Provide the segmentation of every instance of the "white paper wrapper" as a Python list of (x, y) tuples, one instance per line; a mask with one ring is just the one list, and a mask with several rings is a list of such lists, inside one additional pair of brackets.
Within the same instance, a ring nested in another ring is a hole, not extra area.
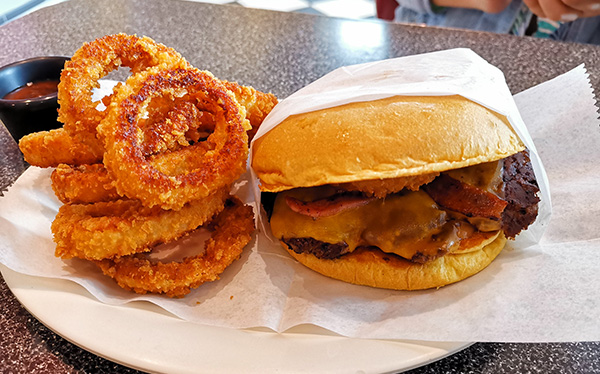
[[(460, 95), (507, 117), (519, 137), (531, 152), (531, 159), (541, 192), (541, 202), (537, 221), (511, 245), (523, 248), (538, 242), (542, 236), (551, 214), (551, 204), (547, 178), (534, 144), (516, 106), (506, 83), (502, 72), (469, 49), (454, 49), (437, 52), (385, 60), (339, 68), (296, 92), (276, 106), (260, 127), (254, 139), (259, 138), (289, 116), (345, 104), (352, 102), (369, 101), (397, 95), (427, 96)], [(258, 189), (254, 192), (256, 201), (261, 201)]]
[[(116, 304), (146, 300), (183, 319), (198, 323), (235, 328), (264, 327), (280, 332), (299, 325), (315, 325), (346, 336), (372, 338), (448, 341), (515, 341), (519, 342), (600, 340), (600, 302), (597, 297), (597, 286), (600, 282), (596, 256), (600, 251), (600, 236), (597, 223), (600, 216), (600, 131), (597, 110), (584, 68), (581, 67), (514, 97), (544, 165), (553, 197), (551, 219), (541, 240), (525, 249), (508, 248), (484, 271), (464, 281), (436, 290), (406, 292), (375, 289), (347, 284), (323, 277), (298, 264), (261, 231), (239, 260), (226, 270), (219, 281), (203, 285), (183, 299), (173, 299), (152, 295), (136, 295), (121, 289), (93, 265), (83, 260), (62, 260), (55, 257), (50, 226), (60, 205), (50, 187), (50, 171), (31, 167), (0, 200), (0, 262), (18, 272), (36, 276), (69, 279), (79, 283), (103, 303)], [(253, 193), (249, 176), (245, 176), (237, 187), (237, 195), (252, 203)], [(180, 244), (184, 251), (196, 250), (198, 238), (193, 237)], [(455, 53), (474, 56), (470, 51), (443, 51), (446, 61)], [(501, 77), (494, 67), (485, 73)], [(430, 69), (437, 63), (429, 59)], [(448, 69), (442, 69), (443, 75), (449, 75)]]

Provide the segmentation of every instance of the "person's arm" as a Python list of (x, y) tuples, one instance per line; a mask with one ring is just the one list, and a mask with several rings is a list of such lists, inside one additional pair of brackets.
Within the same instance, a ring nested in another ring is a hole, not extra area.
[(534, 14), (541, 18), (545, 18), (557, 21), (573, 21), (578, 18), (591, 17), (600, 15), (600, 0), (524, 0), (524, 2)]
[(497, 13), (501, 12), (509, 6), (512, 0), (396, 0), (400, 6), (413, 10), (418, 13), (427, 13), (429, 14), (441, 12), (444, 8), (466, 8), (479, 10), (488, 13)]
[(480, 10), (486, 13), (499, 13), (503, 11), (510, 4), (512, 0), (431, 0), (432, 5), (439, 7), (467, 8)]

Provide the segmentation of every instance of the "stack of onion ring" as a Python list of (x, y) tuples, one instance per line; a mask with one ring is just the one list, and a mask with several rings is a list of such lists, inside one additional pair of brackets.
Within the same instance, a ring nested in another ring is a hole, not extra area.
[[(63, 128), (29, 135), (21, 139), (20, 146), (26, 160), (36, 167), (55, 167), (51, 177), (53, 191), (63, 204), (51, 226), (56, 246), (55, 255), (64, 259), (79, 258), (94, 262), (123, 288), (140, 293), (157, 293), (180, 298), (202, 283), (215, 280), (242, 252), (251, 239), (254, 228), (253, 210), (228, 193), (231, 186), (245, 170), (249, 141), (266, 116), (277, 103), (276, 97), (233, 82), (221, 81), (208, 72), (195, 69), (176, 51), (149, 38), (116, 33), (83, 45), (65, 65), (59, 86), (59, 121), (63, 122)], [(145, 258), (158, 244), (178, 240), (201, 227), (208, 228), (213, 234), (199, 254), (179, 262), (163, 263)], [(98, 110), (98, 102), (92, 101), (92, 91), (99, 86), (98, 80), (121, 66), (129, 67), (132, 73), (126, 81), (115, 86), (113, 93), (101, 100), (106, 110)]]
[[(108, 112), (97, 109), (101, 102), (92, 100), (93, 90), (100, 86), (99, 80), (111, 72), (122, 66), (129, 68), (134, 75), (152, 67), (156, 67), (168, 70), (172, 68), (193, 68), (176, 50), (158, 43), (147, 37), (140, 37), (121, 33), (106, 36), (84, 44), (65, 65), (58, 88), (59, 110), (58, 120), (63, 123), (64, 127), (56, 130), (44, 131), (27, 135), (20, 140), (19, 145), (26, 161), (34, 166), (44, 167), (55, 167), (60, 164), (76, 165), (102, 162), (104, 147), (97, 135), (96, 128)], [(260, 92), (249, 86), (242, 86), (234, 82), (222, 81), (226, 88), (232, 92), (237, 100), (246, 110), (252, 129), (248, 132), (249, 140), (260, 126), (263, 120), (277, 103), (277, 99), (273, 94)], [(100, 101), (108, 107), (116, 92), (123, 84), (117, 84), (110, 95)], [(204, 128), (211, 128), (211, 124), (204, 121)]]

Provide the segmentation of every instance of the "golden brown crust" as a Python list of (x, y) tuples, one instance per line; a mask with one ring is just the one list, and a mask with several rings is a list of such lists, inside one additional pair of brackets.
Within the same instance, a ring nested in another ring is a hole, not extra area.
[(248, 140), (251, 141), (265, 118), (268, 115), (278, 102), (277, 97), (271, 93), (265, 93), (257, 90), (249, 86), (242, 86), (235, 82), (222, 81), (226, 88), (232, 92), (240, 105), (246, 109), (246, 117), (249, 121), (252, 127), (248, 132)]
[(414, 263), (397, 256), (387, 254), (375, 248), (361, 248), (339, 258), (331, 260), (319, 259), (311, 254), (298, 254), (290, 250), (282, 243), (289, 253), (302, 264), (315, 271), (329, 277), (350, 283), (380, 288), (403, 290), (417, 290), (441, 287), (467, 278), (481, 271), (493, 261), (505, 246), (506, 240), (504, 234), (500, 232), (492, 241), (486, 240), (480, 244), (483, 248), (468, 251), (466, 250), (446, 255), (435, 260), (422, 264)]
[[(106, 151), (104, 155), (103, 162), (110, 175), (114, 178), (114, 184), (119, 194), (134, 199), (138, 199), (146, 206), (159, 206), (165, 209), (179, 209), (189, 201), (205, 197), (213, 191), (234, 182), (245, 170), (245, 164), (248, 153), (248, 139), (246, 131), (250, 127), (245, 117), (245, 109), (241, 107), (232, 94), (212, 74), (195, 69), (180, 69), (164, 70), (160, 67), (148, 69), (130, 77), (111, 102), (107, 115), (96, 129), (103, 140)], [(207, 140), (184, 147), (182, 152), (177, 151), (171, 152), (186, 158), (177, 163), (177, 167), (168, 169), (157, 167), (141, 151), (143, 142), (136, 139), (136, 132), (145, 107), (152, 104), (155, 98), (162, 97), (172, 102), (181, 90), (185, 90), (190, 99), (202, 102), (206, 109), (216, 115), (217, 121), (214, 131)], [(193, 152), (185, 151), (186, 147)]]
[(229, 187), (224, 187), (206, 198), (191, 202), (178, 211), (144, 207), (139, 201), (126, 199), (92, 204), (66, 204), (61, 206), (51, 227), (56, 245), (55, 255), (64, 259), (74, 258), (74, 257), (91, 260), (100, 260), (106, 258), (113, 258), (152, 250), (152, 247), (160, 243), (167, 243), (183, 236), (206, 222), (223, 209), (224, 203), (229, 195)]
[(47, 131), (42, 131), (29, 134), (20, 139), (19, 146), (25, 160), (31, 165), (44, 168), (49, 167), (54, 167), (60, 164), (77, 165), (101, 162), (104, 151), (103, 148), (90, 146), (69, 135), (64, 128), (60, 128)]
[(239, 258), (251, 238), (254, 228), (254, 214), (251, 206), (245, 205), (238, 199), (231, 196), (224, 210), (209, 223), (204, 226), (211, 232), (211, 237), (205, 243), (204, 250), (197, 255), (185, 258), (180, 262), (165, 262), (152, 260), (144, 256), (137, 255), (127, 256), (116, 259), (105, 259), (94, 262), (102, 269), (103, 273), (115, 279), (119, 285), (125, 289), (130, 289), (141, 294), (150, 293), (163, 293), (170, 297), (182, 297), (203, 283), (217, 280), (222, 272), (234, 261)]
[(64, 164), (59, 164), (51, 175), (51, 185), (54, 192), (58, 199), (65, 204), (70, 203), (81, 204), (98, 202), (103, 201), (111, 201), (119, 199), (120, 197), (113, 185), (113, 181), (102, 164), (97, 164), (72, 166)]
[(434, 180), (440, 173), (430, 173), (422, 175), (386, 179), (382, 180), (369, 180), (349, 182), (335, 185), (337, 187), (349, 191), (359, 191), (368, 196), (373, 196), (379, 198), (383, 198), (389, 194), (398, 192), (405, 188), (412, 191), (417, 191), (421, 185), (426, 184)]
[(142, 37), (120, 33), (105, 36), (83, 44), (65, 64), (58, 87), (58, 99), (59, 105), (58, 120), (64, 124), (64, 128), (69, 134), (78, 138), (84, 143), (96, 148), (101, 148), (102, 144), (97, 137), (96, 128), (102, 119), (107, 115), (108, 111), (98, 111), (97, 103), (92, 101), (92, 90), (99, 86), (98, 80), (117, 68), (121, 66), (129, 67), (134, 74), (155, 66), (161, 66), (165, 68), (188, 67), (189, 63), (176, 51), (147, 37)]
[(499, 115), (473, 102), (458, 96), (410, 97), (398, 96), (369, 102), (359, 102), (289, 117), (254, 143), (252, 166), (260, 179), (262, 191), (277, 192), (292, 188), (351, 182), (355, 181), (385, 179), (434, 173), (501, 159), (525, 149), (523, 145), (505, 117)]

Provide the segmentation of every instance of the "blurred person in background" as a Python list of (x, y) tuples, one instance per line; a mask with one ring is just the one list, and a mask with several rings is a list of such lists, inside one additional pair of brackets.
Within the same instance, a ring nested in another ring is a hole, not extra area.
[(432, 26), (459, 28), (517, 35), (529, 35), (557, 40), (585, 43), (600, 44), (600, 0), (376, 0), (377, 9), (379, 18), (405, 23), (422, 24)]

